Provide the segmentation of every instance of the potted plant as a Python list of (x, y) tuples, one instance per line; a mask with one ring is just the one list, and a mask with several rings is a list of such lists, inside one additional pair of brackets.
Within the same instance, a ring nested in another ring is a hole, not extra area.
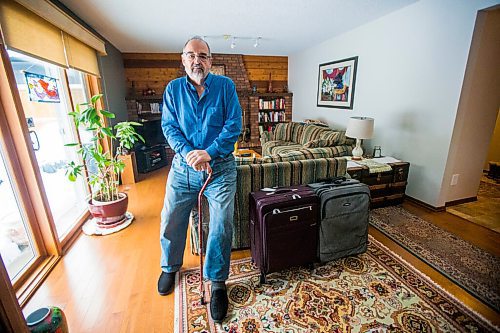
[[(88, 166), (72, 161), (66, 165), (66, 175), (70, 181), (74, 181), (80, 176), (86, 177), (91, 188), (91, 195), (88, 202), (90, 211), (99, 226), (106, 228), (118, 225), (124, 222), (128, 203), (127, 193), (119, 192), (118, 188), (120, 175), (125, 166), (119, 155), (127, 153), (138, 140), (144, 142), (143, 138), (135, 131), (134, 126), (143, 126), (138, 122), (120, 122), (113, 126), (107, 126), (104, 120), (106, 118), (115, 118), (114, 113), (104, 110), (98, 110), (96, 104), (103, 95), (99, 94), (92, 97), (90, 103), (78, 104), (74, 112), (68, 113), (73, 119), (77, 128), (81, 128), (94, 134), (90, 144), (70, 143), (65, 145), (78, 147), (77, 152)], [(110, 150), (105, 152), (102, 144), (105, 140), (110, 142)], [(114, 153), (113, 145), (116, 141), (118, 145)]]

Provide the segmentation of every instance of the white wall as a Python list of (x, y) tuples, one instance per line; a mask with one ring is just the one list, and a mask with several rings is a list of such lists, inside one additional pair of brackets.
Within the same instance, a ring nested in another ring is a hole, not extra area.
[[(477, 17), (460, 98), (445, 173), (443, 178), (441, 195), (442, 201), (451, 202), (476, 196), (483, 170), (484, 160), (487, 155), (488, 147), (500, 144), (494, 142), (490, 144), (493, 134), (500, 103), (500, 8), (495, 10), (481, 11)], [(452, 175), (458, 175), (458, 182), (456, 186), (451, 185)]]
[[(403, 159), (411, 163), (407, 194), (432, 206), (442, 206), (440, 191), (446, 164), (463, 79), (477, 11), (498, 3), (494, 1), (485, 1), (422, 0), (335, 38), (289, 57), (289, 88), (294, 93), (293, 108), (293, 120), (299, 121), (310, 117), (328, 122), (333, 128), (345, 128), (350, 116), (361, 115), (375, 118), (375, 136), (364, 145), (370, 152), (373, 145), (381, 145), (383, 154)], [(359, 55), (353, 110), (316, 107), (318, 64)]]

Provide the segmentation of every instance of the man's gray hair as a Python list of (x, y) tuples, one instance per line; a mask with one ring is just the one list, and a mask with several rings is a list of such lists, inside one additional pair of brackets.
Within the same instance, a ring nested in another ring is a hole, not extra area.
[(202, 42), (205, 43), (208, 49), (208, 55), (211, 56), (211, 52), (209, 44), (207, 42), (203, 37), (199, 36), (196, 35), (188, 39), (184, 45), (183, 50), (183, 52), (189, 42), (193, 40), (197, 40)]

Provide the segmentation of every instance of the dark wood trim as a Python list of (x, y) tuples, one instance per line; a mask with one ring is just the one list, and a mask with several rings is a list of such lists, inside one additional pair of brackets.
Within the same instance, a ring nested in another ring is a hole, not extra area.
[(41, 285), (43, 281), (47, 278), (49, 274), (62, 257), (59, 256), (50, 256), (45, 258), (42, 262), (37, 268), (29, 277), (25, 283), (19, 288), (16, 294), (19, 303), (22, 309), (25, 305), (34, 294)]
[(473, 196), (475, 197), (465, 198), (457, 200), (450, 201), (445, 203), (445, 207), (448, 207), (457, 205), (465, 203), (477, 201), (477, 196)]
[(176, 60), (144, 59), (123, 59), (124, 68), (173, 68), (178, 69), (181, 65), (181, 60), (175, 61)]
[(0, 329), (7, 332), (17, 332), (21, 333), (28, 332), (24, 317), (10, 281), (10, 280), (2, 259), (0, 255)]
[(426, 203), (422, 201), (407, 195), (405, 195), (405, 199), (418, 205), (428, 209), (435, 212), (442, 212), (446, 210), (446, 207), (444, 206), (436, 207)]

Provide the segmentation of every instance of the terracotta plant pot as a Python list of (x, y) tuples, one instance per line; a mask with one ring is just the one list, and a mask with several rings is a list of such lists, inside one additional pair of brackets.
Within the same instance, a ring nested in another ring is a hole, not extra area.
[(114, 201), (107, 202), (103, 202), (93, 199), (89, 199), (88, 203), (90, 212), (96, 220), (97, 224), (104, 227), (109, 226), (113, 226), (113, 227), (122, 223), (126, 220), (125, 214), (127, 210), (128, 204), (128, 197), (126, 193), (121, 193), (120, 191), (119, 196), (120, 198)]

